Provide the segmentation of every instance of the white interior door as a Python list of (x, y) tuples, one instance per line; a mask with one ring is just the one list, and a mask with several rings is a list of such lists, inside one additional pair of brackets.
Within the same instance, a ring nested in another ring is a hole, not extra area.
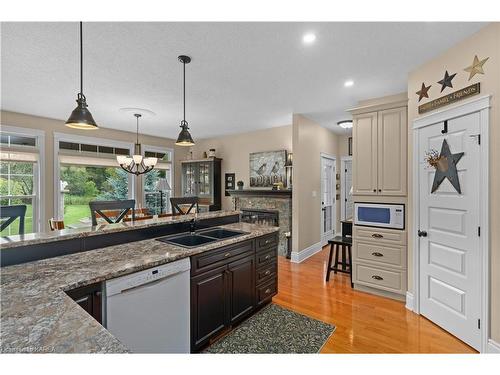
[(352, 186), (352, 160), (344, 160), (344, 174), (343, 197), (344, 203), (343, 220), (347, 220), (352, 219), (353, 215), (353, 204), (352, 195), (350, 194)]
[(321, 233), (322, 245), (326, 244), (328, 240), (334, 236), (335, 229), (335, 201), (336, 191), (335, 187), (336, 175), (335, 160), (322, 155), (321, 160)]
[[(476, 135), (480, 132), (480, 117), (478, 112), (447, 121), (448, 133), (442, 134), (443, 122), (419, 129), (419, 141), (418, 160), (420, 164), (419, 171), (419, 223), (417, 223), (419, 231), (420, 283), (420, 313), (476, 349), (480, 350), (481, 336), (479, 321), (481, 314), (481, 251), (479, 234), (480, 216), (479, 210), (480, 148)], [(436, 169), (427, 167), (424, 161), (425, 153), (431, 149), (440, 151), (445, 138), (452, 154), (465, 152), (457, 164), (458, 175), (461, 191), (460, 195), (446, 178), (435, 192), (430, 194)]]

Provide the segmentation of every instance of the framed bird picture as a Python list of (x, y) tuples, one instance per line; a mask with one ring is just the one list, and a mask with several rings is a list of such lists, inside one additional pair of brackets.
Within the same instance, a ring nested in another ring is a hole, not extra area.
[(250, 180), (250, 187), (258, 187), (262, 188), (267, 187), (272, 187), (274, 183), (282, 182), (285, 187), (286, 185), (286, 172), (285, 165), (287, 157), (287, 150), (280, 150), (278, 151), (258, 152), (250, 153), (249, 158)]

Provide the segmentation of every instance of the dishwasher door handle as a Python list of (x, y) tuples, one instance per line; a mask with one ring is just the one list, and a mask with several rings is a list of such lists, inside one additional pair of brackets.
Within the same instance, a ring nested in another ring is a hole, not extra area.
[(166, 276), (158, 279), (152, 280), (148, 282), (142, 283), (138, 285), (132, 287), (126, 288), (121, 290), (119, 294), (121, 294), (132, 291), (133, 290), (148, 286), (148, 287), (175, 276), (183, 272), (184, 271), (180, 271)]

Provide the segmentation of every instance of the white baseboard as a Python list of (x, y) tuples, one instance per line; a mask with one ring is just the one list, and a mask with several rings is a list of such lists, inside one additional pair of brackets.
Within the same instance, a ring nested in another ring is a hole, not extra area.
[(408, 310), (413, 311), (414, 311), (414, 294), (408, 291), (406, 293), (406, 302), (405, 306)]
[(291, 262), (296, 263), (300, 263), (306, 259), (317, 253), (322, 250), (321, 241), (320, 241), (306, 248), (299, 252), (292, 252), (291, 255)]
[(491, 339), (488, 340), (487, 349), (487, 353), (493, 353), (500, 354), (500, 344)]

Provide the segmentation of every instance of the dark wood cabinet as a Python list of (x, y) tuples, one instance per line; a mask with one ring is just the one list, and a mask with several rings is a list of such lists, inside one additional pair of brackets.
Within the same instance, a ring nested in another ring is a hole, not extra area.
[(192, 348), (197, 348), (210, 338), (224, 330), (228, 323), (228, 313), (229, 309), (228, 302), (228, 277), (227, 264), (213, 270), (192, 278), (191, 281), (191, 344)]
[(277, 233), (231, 245), (191, 257), (191, 352), (197, 352), (215, 338), (250, 315), (257, 308), (268, 303), (277, 292)]
[(71, 298), (79, 305), (90, 315), (102, 325), (102, 284), (99, 283), (71, 290), (65, 293)]
[(230, 307), (229, 314), (230, 312), (229, 320), (231, 324), (237, 323), (240, 319), (253, 310), (254, 306), (255, 290), (255, 257), (251, 255), (240, 260), (229, 264), (228, 268), (229, 280), (229, 288), (228, 288), (230, 300), (229, 307)]
[(209, 205), (209, 211), (221, 210), (221, 163), (222, 159), (216, 158), (206, 158), (208, 159), (181, 161), (182, 169), (182, 177), (181, 182), (182, 196), (186, 197), (195, 196), (199, 198), (201, 204), (205, 204)]

